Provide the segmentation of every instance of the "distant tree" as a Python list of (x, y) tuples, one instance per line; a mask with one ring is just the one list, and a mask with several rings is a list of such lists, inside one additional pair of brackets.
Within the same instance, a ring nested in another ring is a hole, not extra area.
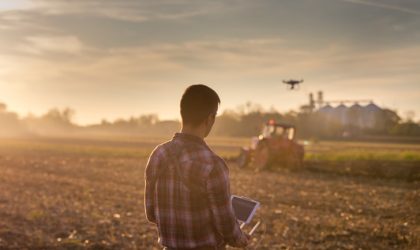
[(25, 128), (21, 121), (16, 113), (12, 112), (8, 112), (6, 104), (0, 103), (0, 136), (13, 136), (25, 134), (27, 133)]
[(233, 111), (226, 111), (221, 115), (217, 117), (212, 134), (214, 135), (221, 136), (240, 136), (239, 132), (238, 134), (238, 130), (239, 126), (241, 126), (239, 118), (239, 115)]
[(378, 124), (379, 132), (383, 134), (386, 134), (393, 128), (401, 121), (401, 119), (397, 113), (397, 112), (394, 111), (389, 109), (383, 109), (382, 118), (382, 124)]
[(414, 118), (416, 114), (415, 111), (411, 110), (407, 111), (406, 111), (404, 115), (405, 115), (405, 121), (408, 122), (414, 122)]
[(3, 103), (0, 103), (0, 112), (6, 112), (7, 108), (7, 105)]
[(67, 108), (63, 109), (62, 111), (57, 108), (52, 108), (54, 109), (51, 109), (44, 115), (40, 118), (46, 122), (61, 126), (64, 125), (68, 126), (69, 125), (73, 125), (72, 122), (75, 113), (73, 109)]
[(111, 123), (106, 120), (107, 119), (102, 119), (100, 125), (105, 126), (109, 126)]
[(141, 125), (144, 125), (149, 126), (154, 124), (158, 122), (159, 120), (159, 118), (157, 114), (148, 114), (146, 115), (141, 115), (138, 120)]
[(412, 121), (405, 121), (407, 122), (400, 123), (398, 124), (394, 127), (390, 131), (392, 135), (405, 136), (420, 136), (420, 125)]
[(165, 121), (160, 121), (154, 124), (153, 128), (150, 130), (148, 134), (150, 134), (168, 137), (172, 135), (180, 130), (181, 124), (179, 121), (173, 120), (163, 120)]

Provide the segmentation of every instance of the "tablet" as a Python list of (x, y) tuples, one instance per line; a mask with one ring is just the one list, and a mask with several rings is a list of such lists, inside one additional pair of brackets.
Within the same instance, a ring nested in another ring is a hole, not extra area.
[(260, 203), (249, 198), (232, 195), (231, 197), (233, 209), (238, 220), (243, 223), (246, 224), (250, 222), (260, 204)]

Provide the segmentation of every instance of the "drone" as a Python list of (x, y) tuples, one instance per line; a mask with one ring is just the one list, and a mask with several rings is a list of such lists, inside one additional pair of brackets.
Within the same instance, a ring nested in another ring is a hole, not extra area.
[(288, 85), (289, 85), (291, 90), (295, 89), (295, 86), (299, 86), (300, 82), (301, 83), (305, 81), (303, 79), (299, 81), (300, 80), (289, 79), (291, 80), (283, 80), (283, 83), (287, 84)]

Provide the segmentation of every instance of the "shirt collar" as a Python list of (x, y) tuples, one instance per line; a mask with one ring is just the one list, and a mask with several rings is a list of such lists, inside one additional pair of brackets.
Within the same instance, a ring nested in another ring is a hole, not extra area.
[(180, 133), (175, 133), (173, 139), (177, 139), (186, 140), (191, 142), (195, 142), (197, 143), (206, 145), (205, 141), (201, 138), (197, 136), (190, 134), (184, 133), (178, 132)]

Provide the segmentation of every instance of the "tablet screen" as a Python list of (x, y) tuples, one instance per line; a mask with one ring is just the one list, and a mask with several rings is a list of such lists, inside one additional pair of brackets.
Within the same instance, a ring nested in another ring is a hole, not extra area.
[(236, 216), (238, 220), (248, 223), (251, 219), (251, 217), (255, 211), (255, 210), (258, 206), (258, 202), (250, 200), (235, 196), (233, 196), (232, 199), (232, 205)]

